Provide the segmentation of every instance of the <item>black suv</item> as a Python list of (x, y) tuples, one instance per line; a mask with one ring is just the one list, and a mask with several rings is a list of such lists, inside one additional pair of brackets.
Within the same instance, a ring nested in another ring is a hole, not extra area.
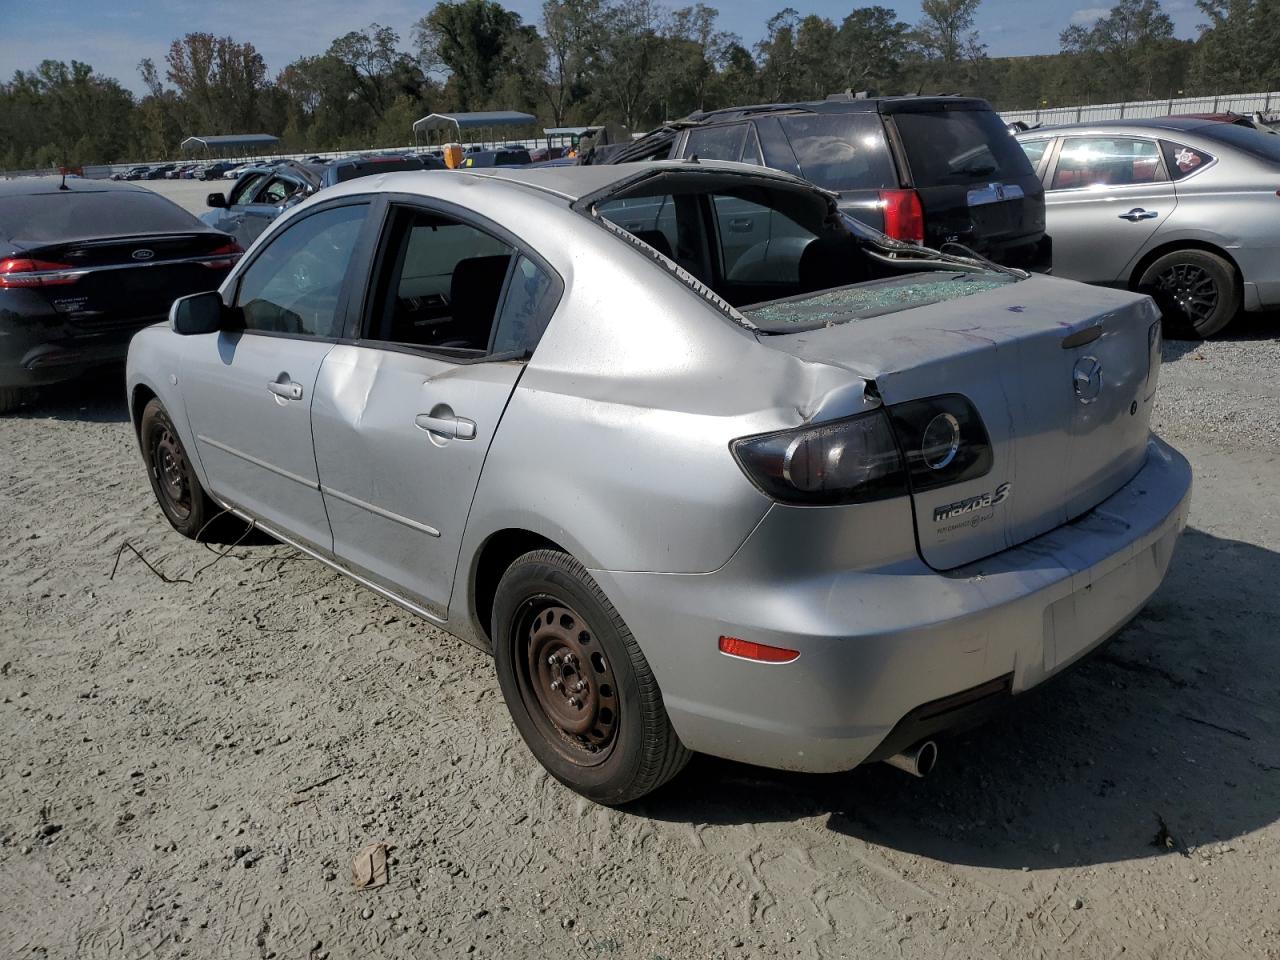
[(764, 165), (795, 174), (840, 195), (840, 207), (850, 215), (898, 239), (939, 247), (949, 242), (963, 244), (1003, 264), (1043, 271), (1050, 267), (1051, 245), (1045, 234), (1044, 189), (1015, 140), (987, 100), (949, 96), (861, 97), (837, 94), (824, 101), (738, 107), (698, 113), (669, 124), (632, 143), (597, 148), (582, 159), (586, 163), (616, 163), (655, 159), (727, 160)]

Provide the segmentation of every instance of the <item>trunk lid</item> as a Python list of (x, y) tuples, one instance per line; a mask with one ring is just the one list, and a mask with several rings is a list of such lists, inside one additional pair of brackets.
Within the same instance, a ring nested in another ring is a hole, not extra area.
[(216, 288), (226, 276), (237, 254), (228, 254), (234, 239), (212, 230), (183, 233), (82, 240), (41, 246), (26, 251), (23, 255), (42, 262), (67, 266), (68, 281), (39, 287), (54, 308), (69, 321), (86, 330), (107, 330), (130, 326), (142, 326), (166, 315), (172, 302), (179, 297)]
[(992, 470), (980, 478), (912, 495), (921, 558), (936, 569), (951, 569), (1022, 543), (1083, 514), (1131, 479), (1144, 460), (1158, 364), (1158, 315), (1151, 301), (1143, 296), (1038, 276), (953, 299), (891, 313), (880, 313), (791, 334), (762, 336), (762, 343), (811, 362), (840, 366), (872, 382), (886, 406), (947, 393), (961, 393), (976, 407), (988, 432), (993, 454)]

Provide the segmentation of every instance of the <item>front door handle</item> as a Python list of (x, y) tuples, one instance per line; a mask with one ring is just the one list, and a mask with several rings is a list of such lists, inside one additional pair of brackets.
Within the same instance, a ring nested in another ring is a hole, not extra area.
[(465, 418), (448, 416), (442, 417), (433, 416), (426, 414), (420, 414), (415, 417), (415, 425), (422, 430), (451, 439), (472, 440), (476, 437), (476, 426), (475, 422)]
[(1120, 219), (1126, 220), (1130, 222), (1136, 222), (1158, 218), (1159, 215), (1157, 211), (1149, 211), (1142, 208), (1135, 208), (1126, 213), (1118, 215)]
[(277, 380), (267, 384), (268, 390), (277, 396), (287, 400), (301, 400), (303, 396), (303, 389), (302, 385), (291, 380), (287, 373), (282, 373)]
[(730, 232), (743, 233), (750, 232), (753, 226), (753, 221), (750, 219), (733, 219), (729, 221)]

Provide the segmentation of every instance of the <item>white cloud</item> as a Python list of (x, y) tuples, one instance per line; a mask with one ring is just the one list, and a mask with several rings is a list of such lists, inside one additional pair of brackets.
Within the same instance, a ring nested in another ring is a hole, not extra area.
[(1096, 7), (1076, 10), (1070, 17), (1070, 22), (1074, 25), (1078, 25), (1087, 26), (1108, 15), (1111, 11), (1107, 8)]

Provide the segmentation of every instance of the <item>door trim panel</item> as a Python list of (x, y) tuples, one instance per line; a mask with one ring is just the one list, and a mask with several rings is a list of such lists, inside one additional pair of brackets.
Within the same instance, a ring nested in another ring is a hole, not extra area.
[(442, 535), (436, 528), (367, 502), (353, 496), (321, 484), (319, 488), (323, 494), (331, 496), (381, 517), (404, 525), (438, 539)]
[(202, 434), (197, 434), (198, 440), (214, 448), (243, 460), (270, 472), (296, 482), (313, 490), (320, 490), (320, 484), (298, 475)]

